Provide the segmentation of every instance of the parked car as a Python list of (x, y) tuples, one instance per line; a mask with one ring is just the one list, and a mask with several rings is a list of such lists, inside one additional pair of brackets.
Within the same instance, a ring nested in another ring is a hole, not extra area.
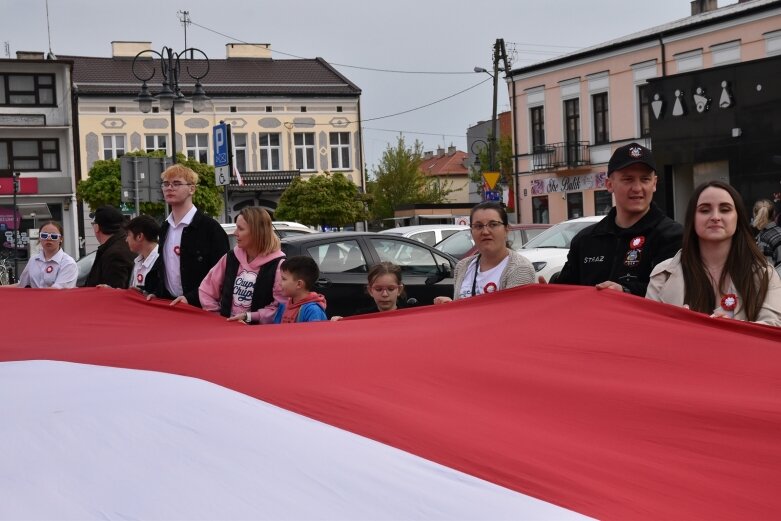
[(431, 246), (435, 245), (456, 232), (469, 229), (469, 227), (464, 225), (451, 225), (433, 224), (429, 225), (403, 226), (384, 230), (378, 233), (385, 234), (398, 235), (404, 237), (410, 238)]
[(533, 263), (538, 276), (543, 276), (549, 283), (552, 278), (557, 276), (566, 262), (570, 244), (575, 235), (585, 228), (602, 220), (605, 216), (588, 216), (574, 219), (555, 224), (532, 239), (521, 248), (516, 250)]
[(366, 291), (367, 275), (371, 267), (383, 261), (390, 261), (401, 267), (405, 291), (409, 299), (415, 299), (420, 305), (431, 304), (436, 296), (453, 296), (453, 271), (457, 261), (452, 257), (420, 242), (405, 237), (367, 232), (337, 232), (325, 234), (313, 234), (287, 237), (282, 240), (282, 248), (287, 256), (306, 255), (316, 260), (321, 273), (314, 290), (326, 296), (328, 316), (349, 316), (355, 309), (370, 306), (373, 302)]
[[(317, 233), (319, 232), (299, 223), (284, 221), (273, 221), (272, 224), (277, 235), (281, 238), (294, 235)], [(235, 244), (235, 240), (233, 234), (236, 228), (235, 223), (224, 223), (220, 224), (229, 236), (232, 248)]]
[[(471, 234), (471, 230), (467, 229), (456, 232), (435, 245), (435, 248), (451, 255), (459, 260), (477, 253), (477, 249)], [(550, 224), (513, 224), (509, 226), (508, 239), (514, 249), (518, 249), (531, 239), (550, 227)]]

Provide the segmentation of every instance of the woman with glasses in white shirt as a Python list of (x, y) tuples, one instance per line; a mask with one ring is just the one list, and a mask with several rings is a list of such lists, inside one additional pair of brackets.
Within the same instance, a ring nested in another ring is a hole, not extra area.
[(55, 221), (47, 221), (39, 229), (40, 250), (29, 260), (18, 281), (16, 287), (45, 288), (54, 288), (59, 289), (76, 287), (78, 275), (78, 270), (75, 260), (62, 249), (63, 239), (63, 230), (61, 224)]
[(434, 299), (434, 304), (440, 304), (454, 300), (466, 298), (527, 284), (535, 283), (535, 271), (531, 262), (508, 246), (508, 219), (506, 211), (501, 204), (489, 201), (478, 204), (472, 209), (470, 217), (470, 229), (478, 251), (477, 254), (463, 259), (456, 265), (454, 277), (454, 298), (441, 296)]

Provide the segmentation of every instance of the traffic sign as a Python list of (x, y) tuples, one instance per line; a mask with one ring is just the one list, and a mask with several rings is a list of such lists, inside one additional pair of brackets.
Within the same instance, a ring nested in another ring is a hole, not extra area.
[(484, 191), (483, 197), (485, 201), (501, 201), (502, 199), (502, 193), (499, 191), (488, 190)]
[(213, 127), (214, 160), (214, 166), (219, 167), (228, 166), (230, 161), (230, 156), (228, 142), (228, 128), (225, 123), (221, 123)]
[(215, 167), (215, 184), (218, 186), (224, 186), (230, 184), (230, 167), (226, 165), (224, 166), (219, 166)]
[(500, 176), (500, 172), (484, 172), (483, 177), (490, 190), (494, 189), (498, 181)]

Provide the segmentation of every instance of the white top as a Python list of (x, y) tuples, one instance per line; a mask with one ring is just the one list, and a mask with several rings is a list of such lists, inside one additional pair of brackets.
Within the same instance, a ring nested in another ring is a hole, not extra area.
[[(485, 271), (478, 271), (475, 287), (475, 295), (494, 292), (498, 290), (501, 276), (509, 261), (509, 254), (497, 266)], [(479, 258), (476, 258), (468, 267), (463, 280), (462, 285), (459, 291), (459, 299), (472, 297), (472, 288), (475, 281), (475, 272)]]
[(136, 288), (144, 285), (146, 276), (152, 268), (159, 255), (159, 245), (153, 249), (145, 259), (142, 255), (138, 255), (134, 260), (134, 266), (129, 286), (132, 288)]
[(182, 233), (184, 229), (191, 223), (194, 216), (198, 209), (193, 205), (178, 224), (175, 224), (172, 212), (167, 218), (170, 227), (166, 236), (163, 258), (165, 266), (165, 286), (169, 293), (174, 297), (183, 296), (183, 291), (181, 282), (180, 259), (180, 253)]
[(61, 249), (51, 259), (45, 260), (43, 251), (39, 251), (27, 264), (19, 279), (18, 287), (47, 288), (72, 288), (76, 287), (78, 276), (78, 268), (75, 260)]

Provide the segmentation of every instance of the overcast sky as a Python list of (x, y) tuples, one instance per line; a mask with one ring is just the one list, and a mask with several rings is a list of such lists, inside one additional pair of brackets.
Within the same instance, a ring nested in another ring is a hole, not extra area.
[[(407, 74), (376, 72), (336, 65), (337, 69), (362, 89), (362, 115), (364, 120), (404, 111), (451, 95), (485, 79), (489, 81), (451, 99), (407, 114), (364, 123), (365, 155), (370, 172), (388, 143), (393, 143), (401, 130), (409, 142), (419, 138), (428, 150), (452, 144), (464, 151), (466, 127), (491, 117), (492, 85), (489, 76), (471, 72), (476, 65), (491, 69), (492, 45), (500, 36), (516, 52), (513, 67), (523, 66), (690, 15), (690, 0), (535, 0), (396, 0), (264, 1), (240, 0), (136, 0), (129, 2), (110, 0), (49, 0), (51, 47), (56, 55), (111, 56), (111, 41), (152, 41), (156, 51), (165, 45), (181, 50), (185, 36), (176, 11), (188, 10), (193, 24), (188, 27), (188, 45), (200, 48), (211, 57), (225, 58), (225, 44), (234, 41), (271, 44), (271, 49), (310, 58), (319, 56), (331, 63), (393, 70), (439, 72), (464, 72), (469, 74)], [(17, 50), (48, 51), (46, 0), (0, 0), (0, 43), (8, 42), (12, 57)], [(499, 89), (499, 112), (509, 109), (507, 89), (502, 80)], [(719, 0), (720, 7), (735, 0)], [(282, 54), (273, 54), (274, 59), (288, 58)]]

